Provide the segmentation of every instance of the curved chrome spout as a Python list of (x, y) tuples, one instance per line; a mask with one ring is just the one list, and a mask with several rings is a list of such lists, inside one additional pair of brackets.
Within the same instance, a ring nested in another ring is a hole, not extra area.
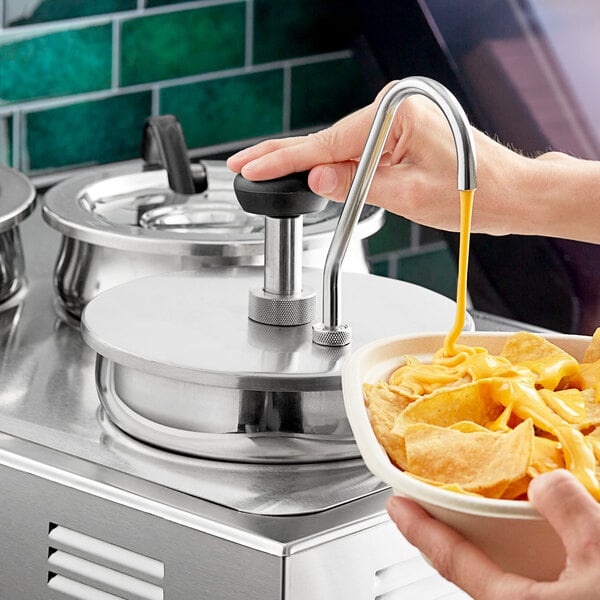
[(340, 312), (340, 283), (339, 278), (342, 262), (349, 244), (352, 233), (358, 221), (379, 162), (397, 110), (402, 101), (410, 95), (424, 95), (438, 105), (449, 123), (454, 139), (457, 155), (457, 177), (459, 190), (471, 190), (476, 188), (476, 163), (474, 143), (468, 119), (458, 101), (444, 86), (433, 80), (423, 77), (410, 77), (401, 80), (394, 84), (383, 97), (378, 108), (342, 212), (339, 219), (326, 259), (323, 276), (323, 323), (313, 324), (313, 342), (326, 346), (343, 346), (351, 342), (351, 326), (341, 323)]

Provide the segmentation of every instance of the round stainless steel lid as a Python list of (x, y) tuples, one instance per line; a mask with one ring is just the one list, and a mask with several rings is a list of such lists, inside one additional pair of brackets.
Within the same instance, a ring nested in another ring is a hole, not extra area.
[[(265, 391), (316, 391), (339, 390), (341, 364), (346, 354), (371, 341), (400, 333), (446, 331), (453, 325), (455, 314), (455, 303), (444, 296), (410, 283), (366, 274), (346, 273), (342, 277), (343, 319), (352, 325), (354, 336), (351, 346), (339, 348), (322, 347), (313, 343), (311, 324), (291, 327), (279, 327), (257, 323), (248, 319), (248, 289), (262, 285), (262, 268), (246, 267), (181, 272), (144, 278), (115, 287), (99, 295), (88, 304), (82, 316), (82, 332), (87, 343), (99, 354), (123, 366), (181, 381), (228, 388)], [(322, 273), (318, 269), (304, 269), (304, 283), (321, 293)], [(467, 327), (472, 329), (472, 322), (467, 315)]]
[[(81, 241), (123, 250), (184, 255), (217, 255), (236, 256), (259, 255), (264, 252), (264, 218), (244, 212), (239, 205), (233, 190), (234, 175), (222, 161), (205, 161), (200, 165), (191, 165), (191, 171), (207, 170), (208, 189), (204, 193), (190, 195), (178, 194), (169, 187), (167, 172), (163, 169), (143, 171), (143, 163), (98, 170), (68, 179), (51, 188), (43, 197), (42, 212), (47, 223), (65, 235)], [(329, 242), (341, 211), (341, 205), (330, 202), (324, 210), (304, 217), (304, 249), (326, 246)], [(376, 232), (383, 225), (384, 211), (376, 207), (365, 207), (356, 231), (357, 237), (364, 238)]]
[(0, 164), (0, 232), (10, 229), (27, 217), (33, 210), (35, 206), (36, 194), (35, 188), (30, 180), (18, 171)]

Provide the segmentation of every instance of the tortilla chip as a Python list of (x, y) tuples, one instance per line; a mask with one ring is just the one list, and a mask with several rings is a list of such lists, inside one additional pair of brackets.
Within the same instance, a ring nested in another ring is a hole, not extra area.
[(415, 475), (445, 484), (456, 484), (468, 491), (478, 493), (490, 497), (500, 497), (510, 484), (524, 477), (527, 473), (532, 458), (534, 433), (532, 421), (528, 419), (508, 433), (481, 432), (465, 433), (447, 428), (421, 423), (408, 426), (405, 437), (408, 470)]
[(600, 404), (596, 390), (592, 389), (586, 389), (581, 392), (585, 399), (585, 404), (586, 418), (589, 423), (595, 427), (600, 426)]
[(591, 445), (593, 451), (597, 462), (597, 473), (600, 468), (600, 431), (596, 429), (590, 434), (586, 438)]
[(376, 384), (363, 384), (363, 391), (366, 406), (368, 407), (370, 420), (375, 434), (380, 443), (386, 450), (391, 459), (402, 468), (406, 465), (404, 438), (392, 432), (395, 421), (397, 417), (411, 401), (383, 382)]
[(569, 378), (569, 386), (577, 388), (581, 390), (590, 389), (594, 390), (595, 398), (596, 402), (600, 401), (600, 359), (595, 361), (581, 364), (577, 372)]
[(539, 335), (532, 333), (523, 331), (512, 334), (507, 337), (500, 355), (508, 359), (511, 363), (516, 364), (524, 363), (533, 361), (550, 356), (569, 355), (557, 346)]
[(554, 344), (536, 334), (525, 332), (518, 332), (508, 337), (500, 354), (512, 363), (528, 367), (536, 376), (536, 386), (548, 389), (555, 390), (564, 378), (573, 375), (579, 371), (579, 363), (575, 358)]
[(383, 383), (376, 384), (363, 384), (363, 392), (365, 399), (365, 405), (368, 406), (370, 419), (377, 438), (385, 447), (385, 439), (393, 427), (396, 419), (409, 404), (409, 400), (389, 389), (389, 386)]
[(594, 444), (585, 436), (579, 431), (573, 427), (567, 425), (557, 429), (556, 434), (561, 445), (565, 459), (566, 468), (575, 474), (578, 479), (593, 496), (596, 500), (600, 500), (600, 482), (596, 476), (597, 460), (595, 455)]
[(588, 420), (586, 406), (587, 394), (578, 389), (572, 388), (554, 391), (543, 389), (537, 391), (544, 402), (551, 410), (568, 423), (582, 427), (587, 427), (591, 424)]
[(542, 389), (537, 391), (547, 405), (551, 409), (566, 422), (576, 426), (581, 430), (591, 427), (598, 427), (600, 424), (600, 402), (597, 401), (596, 390), (589, 388), (581, 390), (577, 388), (568, 388), (568, 389), (553, 391)]
[(502, 494), (501, 498), (509, 500), (526, 499), (528, 487), (532, 477), (527, 474), (521, 478), (510, 483)]
[(396, 466), (405, 471), (408, 470), (408, 463), (406, 453), (406, 446), (404, 437), (391, 432), (386, 438), (386, 443), (384, 447), (390, 459)]
[(527, 473), (532, 477), (534, 477), (549, 471), (565, 467), (565, 462), (563, 453), (559, 443), (555, 440), (551, 440), (537, 435), (534, 439), (533, 451), (530, 466)]
[(584, 354), (582, 361), (584, 363), (592, 363), (600, 359), (600, 326), (594, 332), (591, 340), (589, 345)]
[(460, 421), (453, 424), (448, 428), (466, 433), (481, 432), (486, 432), (490, 430), (483, 426), (478, 424), (471, 421)]
[(484, 426), (488, 423), (495, 420), (503, 411), (503, 407), (491, 398), (486, 381), (482, 380), (456, 387), (439, 389), (432, 393), (419, 399), (408, 406), (397, 418), (392, 431), (399, 435), (403, 435), (407, 427), (415, 423), (424, 423), (443, 427), (447, 427), (462, 421), (471, 421), (476, 424)]

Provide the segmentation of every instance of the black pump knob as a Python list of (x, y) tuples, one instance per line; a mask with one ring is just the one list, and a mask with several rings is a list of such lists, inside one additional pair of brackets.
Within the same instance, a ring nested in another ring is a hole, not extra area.
[(274, 218), (291, 218), (306, 214), (317, 212), (325, 208), (328, 202), (326, 198), (317, 195), (311, 191), (308, 185), (308, 171), (304, 171), (269, 180), (259, 181), (252, 181), (239, 174), (234, 178), (234, 191), (241, 206), (246, 212)]

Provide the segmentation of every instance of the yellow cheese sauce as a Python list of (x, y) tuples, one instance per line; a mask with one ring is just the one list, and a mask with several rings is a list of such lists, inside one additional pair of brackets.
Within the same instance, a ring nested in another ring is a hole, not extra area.
[(467, 280), (470, 234), (473, 206), (474, 190), (465, 190), (460, 192), (460, 230), (458, 271), (455, 321), (453, 327), (447, 336), (444, 343), (444, 351), (447, 356), (453, 356), (456, 352), (455, 344), (464, 327), (466, 306), (467, 302)]
[(407, 363), (392, 374), (389, 383), (399, 388), (408, 396), (414, 398), (429, 394), (439, 388), (474, 381), (485, 381), (495, 401), (505, 407), (501, 415), (486, 426), (493, 431), (508, 431), (512, 415), (520, 420), (531, 419), (536, 429), (541, 435), (536, 443), (532, 463), (532, 476), (550, 469), (562, 466), (557, 449), (562, 448), (564, 464), (583, 484), (596, 499), (600, 501), (600, 485), (596, 472), (596, 455), (600, 455), (600, 439), (588, 439), (573, 423), (581, 422), (585, 412), (585, 403), (579, 390), (556, 390), (562, 379), (575, 374), (574, 360), (569, 357), (562, 358), (554, 356), (516, 365), (503, 356), (491, 356), (485, 349), (456, 344), (464, 328), (467, 294), (467, 275), (470, 232), (474, 190), (460, 191), (461, 221), (455, 323), (445, 338), (443, 347), (435, 354), (431, 363), (422, 363), (414, 357), (407, 357)]

